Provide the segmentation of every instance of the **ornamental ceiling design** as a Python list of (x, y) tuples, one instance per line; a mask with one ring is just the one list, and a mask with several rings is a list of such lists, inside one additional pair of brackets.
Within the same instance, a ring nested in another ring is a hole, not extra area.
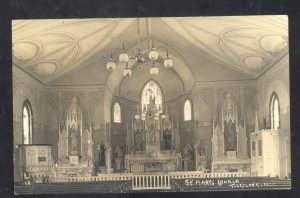
[[(288, 16), (278, 16), (247, 16), (225, 17), (199, 17), (177, 18), (145, 18), (139, 19), (142, 40), (152, 39), (166, 48), (174, 58), (180, 60), (180, 64), (174, 64), (173, 71), (184, 81), (194, 76), (197, 81), (204, 75), (203, 71), (207, 71), (207, 76), (212, 75), (218, 70), (209, 73), (214, 67), (210, 61), (222, 68), (239, 73), (249, 79), (256, 79), (282, 57), (288, 53)], [(46, 84), (50, 84), (61, 78), (67, 78), (70, 73), (82, 69), (92, 63), (99, 69), (98, 77), (107, 80), (110, 73), (106, 70), (105, 65), (107, 58), (112, 50), (121, 46), (123, 40), (127, 40), (129, 46), (132, 50), (137, 44), (137, 18), (127, 19), (113, 18), (115, 19), (87, 19), (45, 20), (14, 20), (12, 25), (13, 60), (16, 65)], [(206, 59), (205, 64), (201, 59)]]

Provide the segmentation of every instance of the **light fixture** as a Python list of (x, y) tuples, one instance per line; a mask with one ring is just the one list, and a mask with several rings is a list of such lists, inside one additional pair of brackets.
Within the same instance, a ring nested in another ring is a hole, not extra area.
[(155, 48), (154, 45), (153, 40), (152, 42), (152, 48), (150, 52), (149, 53), (149, 59), (153, 61), (157, 60), (159, 56), (158, 53)]
[(126, 67), (123, 72), (123, 76), (126, 77), (128, 77), (132, 75), (132, 73), (129, 67), (128, 63), (127, 61)]
[(167, 57), (164, 61), (164, 66), (167, 68), (171, 68), (173, 65), (173, 61), (170, 57), (168, 51), (167, 52)]
[(108, 70), (111, 71), (111, 70), (115, 70), (116, 66), (116, 65), (112, 57), (112, 52), (109, 60), (106, 65)]
[(158, 75), (159, 71), (157, 67), (156, 66), (155, 62), (153, 60), (153, 64), (151, 68), (150, 69), (150, 74), (153, 75)]
[[(142, 68), (144, 63), (149, 61), (153, 61), (153, 65), (150, 69), (150, 74), (153, 75), (158, 75), (159, 71), (155, 64), (155, 63), (159, 58), (159, 54), (154, 45), (154, 43), (151, 39), (150, 47), (151, 45), (151, 50), (145, 50), (141, 48), (140, 33), (140, 22), (138, 18), (138, 31), (137, 29), (138, 37), (138, 46), (134, 51), (133, 53), (129, 55), (127, 51), (128, 49), (125, 48), (125, 42), (129, 42), (127, 41), (123, 41), (122, 49), (117, 48), (112, 51), (119, 49), (121, 52), (119, 55), (119, 62), (121, 63), (125, 63), (126, 65), (125, 70), (124, 68), (123, 75), (126, 77), (131, 76), (132, 72), (128, 66), (128, 62), (131, 60), (136, 63), (138, 68)], [(107, 69), (110, 71), (114, 70), (116, 67), (116, 63), (115, 63), (111, 53), (110, 59), (108, 61), (106, 65)], [(164, 60), (164, 64), (165, 68), (171, 68), (173, 65), (173, 61), (170, 57), (168, 50), (167, 51), (166, 49), (167, 53), (166, 56), (168, 57)], [(160, 46), (158, 49), (161, 48)]]
[(122, 51), (119, 56), (119, 61), (125, 63), (127, 63), (129, 61), (129, 57), (127, 53), (126, 54), (125, 46), (125, 42), (124, 40), (123, 45)]

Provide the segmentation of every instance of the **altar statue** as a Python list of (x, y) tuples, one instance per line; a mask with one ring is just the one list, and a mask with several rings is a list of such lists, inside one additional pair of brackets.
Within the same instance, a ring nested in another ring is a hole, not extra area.
[(71, 144), (72, 152), (76, 152), (78, 151), (78, 147), (77, 138), (75, 126), (73, 124), (72, 128), (71, 139)]
[(225, 120), (224, 123), (225, 124), (224, 126), (225, 144), (226, 151), (236, 151), (237, 136), (236, 133), (235, 123), (230, 119), (228, 123)]
[(199, 149), (199, 153), (200, 157), (206, 157), (207, 156), (206, 147), (206, 146), (203, 139), (200, 140)]
[(166, 129), (163, 135), (163, 136), (165, 147), (166, 150), (170, 150), (171, 148), (171, 144), (172, 146), (171, 142), (172, 144), (171, 139), (171, 134), (169, 130), (170, 129)]
[(142, 149), (142, 135), (140, 131), (138, 129), (135, 134), (135, 150), (137, 151), (141, 151)]
[(117, 146), (114, 153), (116, 157), (122, 157), (123, 156), (123, 152), (120, 146)]
[(186, 155), (191, 155), (192, 153), (192, 146), (191, 148), (190, 144), (188, 144), (184, 146), (183, 149), (183, 154)]
[(98, 144), (99, 161), (99, 166), (106, 166), (106, 162), (105, 155), (106, 148), (104, 144), (105, 143), (100, 144), (102, 145)]

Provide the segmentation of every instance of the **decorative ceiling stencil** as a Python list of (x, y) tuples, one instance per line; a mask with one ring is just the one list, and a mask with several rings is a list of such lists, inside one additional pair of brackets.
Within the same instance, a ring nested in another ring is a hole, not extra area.
[(127, 29), (134, 19), (121, 20), (119, 19), (83, 19), (79, 20), (73, 19), (71, 20), (43, 20), (13, 21), (13, 35), (12, 39), (13, 43), (13, 52), (14, 60), (19, 65), (42, 81), (47, 82), (52, 80), (71, 71), (75, 68), (83, 65), (82, 63), (98, 52), (101, 49), (111, 42), (111, 37), (115, 37)]
[[(249, 79), (255, 79), (274, 64), (280, 57), (288, 52), (288, 16), (239, 16), (229, 17), (201, 17), (171, 18), (144, 18), (140, 20), (142, 40), (150, 40), (163, 41), (163, 46), (170, 51), (171, 56), (180, 61), (174, 62), (174, 71), (179, 74), (182, 80), (190, 79), (192, 75), (197, 76), (195, 80), (202, 79), (198, 76), (204, 73), (210, 73), (206, 79), (217, 72), (215, 68), (224, 68), (224, 75), (231, 72), (242, 75)], [(88, 19), (24, 20), (14, 20), (12, 24), (13, 59), (14, 63), (44, 83), (50, 84), (72, 75), (72, 71), (83, 69), (89, 65), (94, 65), (94, 71), (99, 68), (99, 72), (106, 76), (105, 79), (111, 74), (105, 70), (105, 59), (116, 46), (121, 47), (123, 41), (127, 40), (131, 46), (135, 46), (137, 41), (137, 19), (124, 19), (116, 18), (114, 19)], [(99, 79), (99, 83), (106, 81)], [(93, 82), (97, 81), (96, 77)]]
[(244, 17), (212, 17), (190, 18), (172, 18), (162, 19), (180, 35), (182, 36), (193, 45), (199, 48), (209, 56), (224, 62), (230, 67), (247, 73), (255, 77), (262, 73), (269, 66), (268, 63), (278, 58), (278, 54), (288, 46), (288, 25), (287, 16), (268, 16), (264, 17), (254, 16), (246, 16)]

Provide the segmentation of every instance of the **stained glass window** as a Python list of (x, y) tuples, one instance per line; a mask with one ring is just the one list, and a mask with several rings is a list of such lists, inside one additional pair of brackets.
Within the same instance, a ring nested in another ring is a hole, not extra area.
[(32, 131), (33, 125), (32, 127), (33, 122), (32, 119), (33, 119), (31, 106), (29, 102), (30, 101), (26, 101), (23, 106), (22, 116), (23, 118), (23, 144), (32, 144)]
[(117, 101), (114, 105), (114, 110), (113, 108), (114, 112), (114, 122), (117, 123), (121, 123), (121, 108), (118, 102)]
[(192, 118), (192, 113), (191, 104), (190, 100), (186, 100), (184, 104), (184, 121), (190, 121)]
[(157, 84), (153, 81), (149, 81), (145, 86), (143, 89), (142, 93), (141, 104), (142, 111), (144, 111), (151, 102), (155, 104), (156, 108), (158, 109), (161, 114), (162, 112), (162, 94), (161, 90)]
[(271, 99), (270, 109), (271, 119), (271, 128), (274, 129), (279, 129), (280, 125), (280, 110), (279, 101), (276, 93), (273, 93)]

